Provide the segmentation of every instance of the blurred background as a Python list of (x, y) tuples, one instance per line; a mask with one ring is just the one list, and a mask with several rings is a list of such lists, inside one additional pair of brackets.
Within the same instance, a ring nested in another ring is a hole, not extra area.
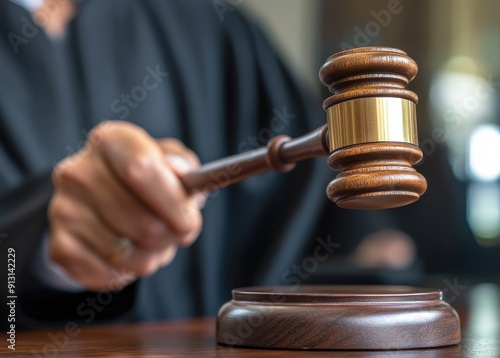
[[(500, 3), (496, 0), (348, 0), (243, 0), (242, 7), (256, 18), (268, 32), (290, 67), (305, 84), (324, 98), (328, 96), (318, 79), (318, 70), (329, 55), (353, 47), (382, 45), (399, 48), (408, 53), (419, 64), (419, 74), (409, 87), (419, 95), (418, 113), (420, 146), (424, 153), (424, 159), (417, 169), (428, 179), (429, 190), (416, 204), (388, 211), (395, 221), (397, 229), (407, 233), (415, 242), (418, 259), (418, 271), (429, 277), (444, 275), (460, 275), (460, 280), (498, 280), (500, 265), (500, 110), (498, 105), (500, 92)], [(342, 276), (335, 261), (340, 259), (333, 255), (313, 273), (318, 281)], [(403, 270), (399, 276), (392, 271), (388, 281), (400, 283), (414, 283), (415, 277), (410, 270)], [(344, 222), (355, 236), (360, 223)], [(386, 272), (377, 272), (377, 278), (385, 277)], [(347, 279), (351, 281), (355, 275), (352, 270)], [(364, 271), (362, 281), (371, 276)]]

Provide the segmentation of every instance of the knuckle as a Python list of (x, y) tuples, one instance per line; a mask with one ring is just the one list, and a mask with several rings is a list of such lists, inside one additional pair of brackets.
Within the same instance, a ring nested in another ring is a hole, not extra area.
[(180, 234), (188, 234), (200, 230), (203, 222), (202, 215), (199, 209), (194, 205), (190, 205), (183, 208), (185, 209), (181, 212), (182, 218), (176, 222), (176, 231)]
[(192, 234), (185, 235), (181, 237), (180, 238), (178, 242), (179, 247), (188, 247), (193, 244), (196, 240), (198, 236), (198, 233), (190, 233)]
[(170, 254), (165, 258), (163, 263), (164, 265), (168, 265), (172, 262), (175, 257), (175, 253), (171, 253), (173, 254)]
[(68, 204), (66, 200), (63, 199), (62, 195), (56, 194), (49, 204), (48, 211), (48, 218), (53, 222), (63, 222), (70, 223), (78, 221), (80, 217), (79, 213), (73, 209), (73, 206)]
[(87, 136), (87, 145), (92, 144), (90, 145), (96, 146), (100, 144), (104, 141), (106, 136), (104, 135), (105, 133), (104, 129), (107, 127), (106, 123), (102, 123), (97, 126), (90, 130), (90, 131)]
[(89, 185), (86, 179), (85, 173), (78, 169), (78, 163), (75, 159), (79, 158), (77, 157), (72, 158), (70, 157), (57, 164), (58, 165), (54, 168), (52, 176), (54, 185), (57, 187), (62, 187), (66, 185), (76, 185), (80, 187), (85, 189), (89, 189)]
[(193, 162), (193, 164), (199, 165), (200, 161), (196, 153), (189, 148), (180, 140), (176, 138), (166, 138), (161, 141), (161, 144), (165, 152), (173, 152), (185, 156), (189, 160)]
[(197, 236), (201, 230), (203, 225), (203, 221), (201, 213), (198, 212), (198, 215), (195, 216), (192, 223), (191, 229), (191, 233), (196, 235)]
[(196, 209), (193, 208), (193, 209), (189, 216), (186, 220), (184, 225), (180, 231), (181, 233), (188, 234), (192, 234), (200, 231), (203, 225), (203, 218), (201, 214), (200, 210)]
[(180, 140), (176, 138), (166, 138), (168, 139), (164, 139), (164, 143), (169, 146), (176, 147), (180, 149), (186, 149), (186, 148), (183, 142)]
[(64, 245), (63, 240), (58, 240), (58, 235), (53, 235), (50, 247), (49, 248), (49, 258), (54, 262), (65, 268), (69, 268), (72, 264), (78, 263), (79, 259), (78, 254)]
[(146, 257), (136, 270), (136, 274), (141, 277), (144, 277), (153, 275), (157, 270), (159, 266), (156, 258), (154, 254), (150, 254), (147, 258)]
[(145, 178), (145, 174), (150, 172), (155, 169), (155, 164), (153, 159), (148, 155), (144, 153), (134, 153), (126, 162), (124, 165), (123, 172), (124, 177), (131, 179), (132, 181), (139, 182)]
[(55, 196), (52, 200), (49, 205), (48, 211), (48, 215), (50, 219), (58, 221), (59, 220), (67, 220), (68, 218), (68, 212), (69, 211), (65, 210), (65, 206), (61, 201), (59, 196)]
[(55, 220), (64, 219), (64, 214), (65, 214), (58, 196), (56, 195), (51, 201), (48, 208), (47, 212), (49, 219)]
[(97, 146), (101, 144), (106, 145), (113, 141), (109, 139), (135, 126), (132, 124), (127, 122), (116, 120), (105, 120), (100, 123), (90, 130), (87, 137), (87, 142)]
[(141, 127), (137, 125), (130, 122), (118, 120), (107, 120), (102, 122), (94, 128), (102, 137), (102, 139), (114, 138), (115, 137), (126, 136), (147, 135), (147, 131)]
[(172, 262), (176, 255), (177, 249), (175, 246), (169, 246), (162, 255), (161, 264), (161, 266), (166, 266), (170, 264)]
[(139, 235), (140, 239), (142, 245), (148, 247), (159, 247), (164, 240), (166, 236), (166, 229), (163, 223), (157, 220), (146, 220), (143, 224), (140, 229)]
[(63, 183), (66, 178), (71, 175), (68, 173), (72, 170), (71, 166), (68, 160), (66, 159), (57, 164), (54, 168), (52, 172), (52, 180), (54, 184), (56, 187)]
[(190, 231), (187, 234), (183, 235), (179, 238), (178, 245), (181, 247), (186, 247), (192, 245), (199, 235), (202, 229), (203, 224), (201, 215), (199, 215), (198, 219), (193, 221)]

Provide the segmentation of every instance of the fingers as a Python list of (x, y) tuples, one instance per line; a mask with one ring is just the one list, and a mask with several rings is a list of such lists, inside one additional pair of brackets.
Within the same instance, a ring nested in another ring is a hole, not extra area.
[[(104, 224), (93, 210), (82, 202), (76, 201), (65, 195), (60, 195), (51, 202), (51, 216), (60, 218), (60, 224), (55, 227), (52, 234), (53, 241), (62, 240), (68, 240), (68, 236), (72, 236), (85, 245), (86, 262), (95, 262), (96, 257), (100, 262), (101, 279), (107, 279), (107, 273), (112, 269), (122, 270), (135, 276), (140, 277), (151, 275), (159, 268), (169, 263), (175, 255), (176, 245), (168, 242), (160, 249), (148, 249), (131, 244), (131, 249), (123, 258), (119, 246), (120, 240), (129, 241), (119, 237)], [(56, 245), (52, 252), (58, 257), (62, 257), (65, 249), (64, 245)]]
[(76, 280), (89, 290), (112, 290), (121, 288), (130, 282), (125, 281), (123, 275), (110, 268), (82, 239), (81, 233), (87, 234), (93, 234), (92, 230), (84, 230), (82, 225), (77, 231), (69, 230), (60, 223), (67, 223), (71, 226), (80, 220), (76, 213), (77, 207), (74, 207), (76, 210), (72, 210), (73, 206), (67, 208), (60, 196), (54, 198), (50, 204), (49, 213), (49, 217), (54, 219), (51, 223), (51, 234), (49, 244), (49, 254), (51, 259), (62, 267)]
[[(177, 139), (168, 138), (157, 141), (165, 154), (165, 164), (170, 167), (179, 177), (199, 167), (200, 163), (199, 159), (194, 152), (193, 152)], [(203, 192), (191, 193), (190, 205), (194, 206), (195, 210), (203, 208), (207, 198), (207, 194)]]
[(191, 205), (189, 196), (174, 171), (169, 167), (165, 165), (165, 156), (159, 145), (142, 130), (126, 126), (122, 126), (114, 130), (112, 141), (105, 139), (101, 141), (101, 152), (104, 160), (114, 173), (127, 187), (174, 231), (179, 234), (188, 234), (198, 229), (202, 225), (201, 212)]
[(164, 239), (175, 240), (177, 236), (172, 234), (166, 223), (149, 210), (146, 206), (127, 190), (125, 186), (119, 181), (114, 176), (105, 165), (101, 158), (97, 157), (92, 162), (88, 161), (82, 164), (78, 170), (93, 174), (91, 176), (83, 177), (77, 173), (78, 179), (67, 181), (63, 191), (72, 197), (77, 198), (79, 202), (86, 203), (100, 218), (115, 236), (122, 236), (130, 238), (139, 246), (152, 249), (156, 248), (160, 249), (169, 243)]
[(80, 241), (78, 237), (63, 230), (56, 229), (52, 231), (50, 246), (50, 258), (55, 262), (62, 266), (71, 276), (89, 290), (95, 291), (103, 289), (109, 289), (112, 273), (108, 266), (103, 263), (95, 254)]
[(353, 257), (356, 264), (361, 267), (370, 268), (381, 268), (404, 269), (412, 265), (416, 258), (416, 251), (415, 244), (411, 237), (401, 231), (393, 229), (383, 229), (365, 236), (354, 252)]
[(90, 290), (107, 289), (107, 282), (128, 273), (134, 276), (146, 276), (154, 273), (162, 266), (169, 264), (175, 256), (177, 247), (191, 244), (201, 232), (202, 219), (200, 211), (200, 196), (187, 194), (177, 176), (199, 166), (198, 157), (177, 140), (154, 140), (143, 130), (129, 123), (117, 122), (103, 123), (91, 132), (86, 146), (76, 154), (62, 161), (56, 168), (53, 175), (55, 191), (49, 212), (49, 220), (51, 227), (51, 254), (54, 260), (60, 264), (76, 279)]
[[(196, 154), (188, 148), (180, 141), (176, 139), (170, 138), (162, 139), (157, 141), (163, 153), (176, 158), (182, 158), (179, 163), (179, 168), (183, 174), (184, 173), (200, 166), (200, 161)], [(185, 161), (189, 161), (186, 167)]]

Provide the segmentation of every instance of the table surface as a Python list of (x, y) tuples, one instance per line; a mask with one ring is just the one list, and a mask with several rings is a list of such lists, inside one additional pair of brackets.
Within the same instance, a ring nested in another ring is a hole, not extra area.
[(469, 289), (466, 300), (456, 306), (461, 318), (462, 332), (462, 341), (459, 345), (430, 349), (390, 351), (308, 351), (268, 350), (219, 346), (215, 342), (215, 319), (195, 319), (155, 323), (86, 327), (71, 337), (62, 333), (65, 329), (17, 333), (15, 356), (56, 357), (107, 357), (111, 356), (124, 357), (292, 357), (455, 357), (500, 357), (500, 291), (497, 286), (483, 285)]

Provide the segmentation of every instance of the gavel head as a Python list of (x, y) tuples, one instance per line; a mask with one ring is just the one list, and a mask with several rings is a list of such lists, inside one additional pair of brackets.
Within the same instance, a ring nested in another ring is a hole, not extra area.
[(344, 51), (331, 56), (320, 70), (321, 81), (329, 88), (333, 95), (324, 101), (324, 108), (327, 113), (329, 146), (330, 152), (329, 165), (340, 172), (327, 188), (327, 196), (340, 207), (355, 209), (379, 209), (403, 206), (416, 201), (425, 192), (427, 185), (425, 178), (412, 167), (422, 159), (422, 153), (418, 146), (416, 112), (417, 94), (405, 88), (417, 73), (417, 64), (401, 50), (383, 47), (366, 47)]

